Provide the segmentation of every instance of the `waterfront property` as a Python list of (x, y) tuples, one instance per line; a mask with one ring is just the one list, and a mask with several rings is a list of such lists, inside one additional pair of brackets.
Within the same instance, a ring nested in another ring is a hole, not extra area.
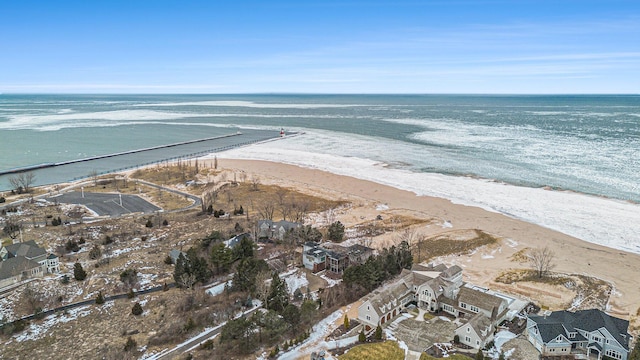
[(590, 309), (573, 312), (567, 311), (548, 312), (542, 315), (529, 315), (527, 321), (527, 339), (545, 356), (580, 355), (600, 359), (606, 357), (619, 360), (627, 360), (629, 353), (629, 343), (632, 337), (628, 332), (629, 322), (609, 315), (597, 309)]
[(52, 254), (47, 254), (47, 252), (36, 244), (34, 240), (21, 243), (17, 243), (0, 248), (0, 291), (17, 284), (24, 280), (32, 278), (42, 277), (47, 273), (55, 273), (59, 271), (59, 266), (58, 257)]
[(373, 253), (373, 249), (357, 244), (346, 247), (331, 243), (327, 243), (319, 244), (315, 242), (306, 242), (303, 246), (303, 251), (302, 255), (303, 265), (308, 269), (314, 272), (319, 272), (325, 269), (336, 274), (342, 274), (347, 267), (364, 263)]

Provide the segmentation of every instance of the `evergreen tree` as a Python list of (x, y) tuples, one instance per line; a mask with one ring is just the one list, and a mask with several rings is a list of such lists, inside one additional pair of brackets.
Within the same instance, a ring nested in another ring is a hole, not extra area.
[(137, 342), (130, 336), (129, 336), (126, 342), (124, 347), (124, 351), (127, 352), (134, 350), (137, 348)]
[(234, 274), (232, 289), (235, 291), (248, 291), (253, 294), (255, 293), (256, 285), (256, 277), (259, 272), (268, 270), (268, 264), (263, 260), (259, 260), (252, 257), (242, 259), (238, 265)]
[(375, 331), (375, 339), (378, 340), (382, 340), (382, 329), (380, 325), (378, 325)]
[(360, 330), (362, 331), (359, 333), (358, 341), (361, 342), (366, 342), (366, 337), (364, 333), (364, 330)]
[(500, 354), (498, 360), (506, 360), (504, 352), (500, 352)]
[(475, 359), (478, 360), (484, 360), (484, 355), (482, 349), (479, 349), (477, 353), (476, 354)]
[(133, 306), (131, 311), (133, 315), (137, 316), (142, 314), (143, 312), (142, 306), (141, 306), (139, 302), (136, 302)]
[(270, 290), (266, 300), (266, 308), (281, 313), (289, 303), (289, 298), (286, 283), (274, 272), (272, 279)]
[(233, 249), (233, 258), (236, 260), (240, 260), (254, 256), (254, 244), (252, 240), (247, 237), (243, 237), (237, 245)]
[(215, 275), (229, 272), (229, 270), (233, 261), (233, 257), (232, 250), (227, 247), (224, 243), (218, 243), (212, 246), (211, 253), (211, 262), (215, 269)]
[(336, 221), (329, 226), (327, 235), (329, 240), (336, 242), (340, 242), (343, 240), (344, 236), (345, 228), (343, 224), (339, 221)]
[(300, 323), (301, 316), (300, 314), (300, 310), (296, 305), (289, 303), (285, 308), (282, 314), (282, 316), (286, 322), (295, 327)]
[(344, 320), (344, 324), (345, 330), (349, 330), (350, 326), (350, 322), (348, 317), (345, 313)]
[(182, 253), (178, 256), (174, 269), (174, 280), (178, 286), (181, 286), (182, 284), (183, 275), (186, 274), (188, 275), (189, 265), (188, 260)]
[(74, 278), (78, 281), (82, 281), (86, 279), (87, 275), (86, 271), (83, 269), (82, 265), (78, 262), (77, 261), (74, 265)]
[(103, 295), (101, 291), (100, 291), (95, 301), (95, 303), (99, 305), (104, 304), (105, 300)]

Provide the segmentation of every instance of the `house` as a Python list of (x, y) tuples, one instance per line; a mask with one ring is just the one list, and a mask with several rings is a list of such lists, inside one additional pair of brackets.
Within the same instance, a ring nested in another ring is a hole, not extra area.
[(47, 252), (36, 244), (34, 240), (13, 244), (0, 248), (0, 289), (13, 285), (30, 278), (41, 277), (48, 273), (54, 273), (59, 271), (59, 266), (58, 257), (52, 254), (47, 254)]
[(465, 336), (460, 337), (464, 340), (469, 336), (468, 345), (475, 347), (485, 344), (491, 340), (492, 334), (498, 324), (507, 318), (510, 313), (507, 298), (494, 293), (469, 286), (462, 281), (462, 269), (456, 265), (449, 267), (441, 264), (436, 266), (417, 266), (410, 270), (403, 270), (399, 277), (391, 283), (383, 286), (383, 290), (377, 290), (367, 296), (358, 310), (358, 318), (365, 326), (366, 332), (388, 321), (399, 313), (401, 309), (409, 303), (414, 303), (419, 307), (431, 312), (443, 311), (463, 320), (468, 319), (459, 329)]
[(326, 266), (326, 258), (327, 256), (326, 251), (319, 247), (317, 243), (313, 242), (306, 242), (303, 246), (303, 263), (304, 267), (310, 270), (315, 273), (324, 270)]
[(176, 250), (174, 249), (169, 252), (169, 256), (173, 264), (177, 264), (176, 263), (180, 255), (182, 255), (185, 259), (187, 258), (187, 254), (186, 253), (179, 250)]
[(358, 308), (358, 319), (364, 326), (364, 331), (369, 332), (374, 331), (378, 325), (382, 325), (390, 321), (393, 317), (397, 316), (406, 305), (414, 300), (413, 283), (413, 273), (409, 270), (404, 269), (397, 279), (397, 280), (390, 284), (382, 287), (375, 290), (366, 297), (363, 302)]
[(364, 263), (373, 253), (373, 249), (360, 245), (353, 245), (349, 247), (345, 247), (330, 243), (319, 244), (314, 242), (308, 242), (303, 245), (303, 251), (302, 256), (303, 260), (303, 264), (306, 268), (315, 272), (327, 270), (337, 274), (342, 274), (346, 268), (352, 265)]
[(287, 232), (291, 231), (294, 229), (302, 226), (302, 224), (294, 222), (284, 221), (286, 220), (275, 222), (271, 220), (258, 220), (257, 237), (259, 239), (270, 239), (282, 241), (284, 238)]
[(241, 242), (242, 239), (247, 238), (250, 240), (252, 240), (251, 234), (249, 233), (243, 233), (238, 235), (237, 235), (223, 242), (225, 246), (231, 249), (232, 249)]
[(609, 315), (597, 309), (574, 311), (559, 311), (537, 315), (529, 315), (527, 319), (527, 327), (526, 331), (528, 340), (545, 356), (576, 355), (597, 356), (597, 359), (601, 359), (605, 356), (616, 360), (627, 360), (630, 351), (629, 344), (631, 337), (628, 331), (629, 322)]
[(483, 314), (479, 312), (470, 318), (468, 322), (460, 326), (455, 330), (455, 334), (458, 335), (460, 343), (464, 344), (476, 349), (484, 348), (486, 344), (493, 340), (495, 329), (495, 323)]

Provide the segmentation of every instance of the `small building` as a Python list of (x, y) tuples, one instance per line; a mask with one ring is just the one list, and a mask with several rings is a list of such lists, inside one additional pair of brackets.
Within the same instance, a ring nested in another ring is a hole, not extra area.
[(59, 264), (59, 260), (57, 256), (53, 254), (49, 254), (47, 257), (46, 264), (46, 268), (48, 273), (56, 273), (60, 271)]
[(629, 321), (614, 317), (596, 309), (573, 311), (559, 311), (537, 315), (529, 315), (527, 319), (527, 326), (526, 333), (528, 339), (543, 356), (580, 355), (590, 357), (596, 356), (598, 360), (606, 357), (618, 360), (627, 360), (630, 351), (629, 346), (631, 336), (628, 332)]
[(13, 285), (30, 278), (42, 277), (47, 273), (55, 273), (59, 271), (59, 266), (58, 257), (52, 254), (47, 254), (47, 252), (36, 244), (34, 240), (13, 244), (0, 248), (0, 290), (6, 287)]

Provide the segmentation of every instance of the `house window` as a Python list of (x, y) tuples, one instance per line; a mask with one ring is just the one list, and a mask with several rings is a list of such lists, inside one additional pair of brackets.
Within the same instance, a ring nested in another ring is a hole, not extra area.
[(479, 312), (479, 309), (475, 306), (471, 305), (470, 307), (470, 311), (478, 313), (476, 312)]
[(576, 334), (574, 333), (569, 333), (569, 338), (573, 339), (573, 337), (574, 339)]
[(371, 319), (372, 318), (368, 315), (367, 314), (366, 318), (369, 322)]
[(592, 339), (594, 342), (601, 342), (601, 339), (597, 336), (593, 336)]
[(476, 345), (480, 345), (480, 341), (478, 340), (476, 340)]
[(607, 356), (616, 359), (622, 359), (622, 355), (618, 352), (615, 350), (610, 349), (605, 352), (606, 357)]
[(367, 311), (371, 310), (370, 309), (370, 306), (367, 306)]
[(460, 303), (460, 307), (466, 309), (467, 308), (467, 304), (465, 303)]
[(470, 331), (470, 329), (468, 326), (466, 329), (467, 333), (471, 332)]
[(467, 336), (465, 338), (465, 342), (467, 343), (471, 343), (471, 338)]

